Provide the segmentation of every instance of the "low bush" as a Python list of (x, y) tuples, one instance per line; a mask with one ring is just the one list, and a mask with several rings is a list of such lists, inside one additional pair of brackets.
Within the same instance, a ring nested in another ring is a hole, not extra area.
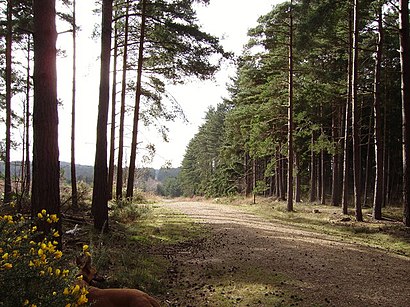
[(62, 306), (71, 307), (89, 304), (86, 295), (88, 291), (76, 279), (74, 267), (67, 267), (68, 262), (63, 259), (63, 254), (57, 247), (58, 243), (54, 240), (60, 235), (57, 231), (53, 231), (46, 238), (37, 228), (36, 223), (41, 221), (52, 224), (58, 221), (58, 217), (43, 210), (38, 215), (38, 220), (27, 219), (20, 215), (6, 215), (0, 216), (0, 286), (1, 291), (0, 306)]

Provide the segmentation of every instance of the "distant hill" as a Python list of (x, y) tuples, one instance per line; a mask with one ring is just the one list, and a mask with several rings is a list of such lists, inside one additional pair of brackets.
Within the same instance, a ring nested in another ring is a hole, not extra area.
[[(164, 182), (167, 178), (172, 177), (177, 177), (180, 171), (180, 168), (163, 168), (159, 169), (149, 168), (142, 168), (137, 170), (137, 175), (138, 181), (144, 182), (151, 181)], [(94, 171), (93, 166), (76, 164), (76, 174), (77, 180), (92, 184)], [(61, 175), (67, 182), (71, 182), (71, 164), (67, 162), (60, 162), (60, 169)], [(11, 164), (11, 172), (13, 177), (17, 175), (17, 173), (19, 177), (21, 173), (21, 161), (12, 161)], [(4, 177), (5, 168), (4, 167), (4, 162), (0, 162), (0, 175)]]

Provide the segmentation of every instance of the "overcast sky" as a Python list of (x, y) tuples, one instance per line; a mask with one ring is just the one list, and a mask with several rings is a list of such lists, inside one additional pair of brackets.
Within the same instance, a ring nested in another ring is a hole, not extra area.
[[(157, 153), (153, 162), (150, 166), (157, 168), (161, 167), (166, 161), (170, 161), (174, 167), (178, 167), (182, 160), (187, 144), (197, 131), (209, 106), (215, 106), (222, 101), (222, 97), (227, 97), (226, 84), (235, 71), (233, 67), (225, 64), (222, 70), (216, 76), (215, 81), (195, 82), (191, 81), (185, 85), (173, 86), (168, 88), (170, 92), (181, 105), (190, 123), (185, 124), (180, 120), (175, 123), (170, 124), (169, 143), (164, 143), (155, 131), (140, 126), (139, 141), (143, 142), (142, 148), (148, 143), (155, 143)], [(94, 24), (100, 22), (99, 16), (93, 15), (92, 11), (95, 1), (91, 0), (77, 1), (78, 22), (82, 30), (79, 34), (78, 41), (78, 69), (76, 135), (76, 162), (80, 164), (93, 165), (95, 153), (96, 121), (98, 109), (99, 64), (98, 58), (99, 52), (99, 41), (93, 41), (90, 37)], [(247, 30), (256, 25), (258, 17), (269, 12), (272, 6), (283, 1), (277, 0), (253, 0), (252, 2), (244, 0), (211, 0), (211, 4), (206, 7), (198, 7), (198, 18), (203, 30), (221, 38), (221, 42), (227, 51), (240, 55), (243, 46), (247, 41)], [(59, 112), (60, 161), (70, 161), (71, 90), (71, 34), (63, 34), (59, 36), (58, 43), (60, 47), (67, 46), (67, 57), (58, 60), (58, 89), (59, 97), (64, 103)], [(129, 158), (129, 149), (126, 149), (126, 163)], [(130, 137), (131, 132), (129, 128), (125, 133)], [(60, 25), (59, 31), (64, 30), (64, 25)], [(137, 155), (141, 156), (142, 150)]]

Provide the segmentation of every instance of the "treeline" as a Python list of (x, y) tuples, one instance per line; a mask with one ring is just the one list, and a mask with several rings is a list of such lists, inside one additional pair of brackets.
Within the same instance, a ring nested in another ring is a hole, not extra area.
[(386, 205), (404, 203), (404, 221), (409, 227), (408, 207), (403, 197), (407, 168), (403, 171), (403, 143), (410, 131), (402, 129), (402, 110), (409, 101), (402, 104), (400, 47), (403, 43), (399, 35), (408, 24), (399, 24), (399, 1), (327, 1), (293, 1), (280, 4), (258, 19), (258, 25), (248, 32), (249, 38), (237, 65), (237, 72), (229, 87), (230, 97), (208, 112), (204, 123), (187, 147), (179, 180), (182, 192), (187, 195), (221, 196), (235, 194), (271, 196), (288, 202), (288, 210), (293, 210), (293, 201), (305, 201), (327, 203), (342, 207), (345, 214), (349, 204), (354, 204), (357, 219), (362, 220), (361, 206), (373, 206), (373, 217), (380, 220), (382, 208)]

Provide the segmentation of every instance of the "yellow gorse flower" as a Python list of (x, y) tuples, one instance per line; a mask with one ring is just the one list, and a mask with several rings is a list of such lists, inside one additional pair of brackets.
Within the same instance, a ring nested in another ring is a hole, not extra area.
[(58, 222), (59, 219), (56, 214), (51, 214), (50, 217), (51, 221), (55, 223)]
[(72, 294), (75, 294), (79, 292), (80, 290), (80, 286), (79, 285), (75, 285), (75, 286), (72, 290)]
[(2, 265), (4, 266), (3, 267), (6, 269), (10, 269), (14, 266), (13, 265), (12, 263), (6, 263)]
[(62, 256), (62, 252), (58, 250), (58, 252), (57, 250), (54, 254), (54, 258), (56, 259), (60, 259)]
[(82, 305), (87, 303), (88, 301), (88, 299), (85, 294), (81, 294), (77, 302), (79, 305)]

